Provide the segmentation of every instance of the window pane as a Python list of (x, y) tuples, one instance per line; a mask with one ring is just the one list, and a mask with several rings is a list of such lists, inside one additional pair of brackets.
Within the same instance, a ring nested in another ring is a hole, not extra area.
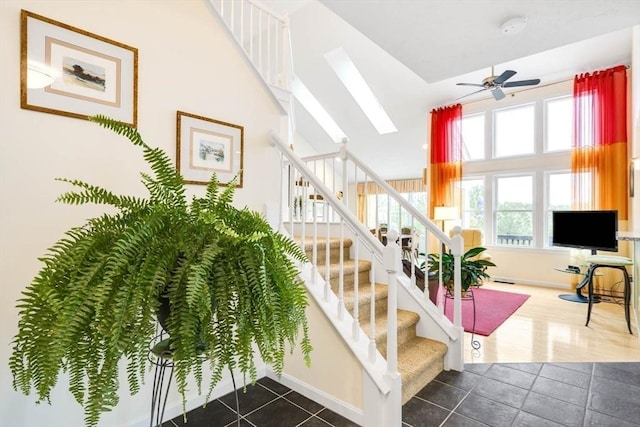
[(531, 246), (533, 242), (533, 180), (532, 176), (518, 176), (516, 177), (508, 177), (498, 178), (496, 182), (497, 199), (496, 220), (496, 235), (498, 244), (526, 246)]
[(567, 210), (571, 209), (571, 173), (555, 173), (548, 175), (547, 192), (547, 203), (548, 207), (547, 216), (547, 234), (545, 237), (546, 246), (551, 246), (551, 238), (553, 234), (552, 225), (552, 211), (557, 210)]
[(556, 173), (549, 175), (548, 194), (548, 202), (549, 210), (567, 210), (571, 208), (571, 173)]
[(495, 146), (495, 157), (504, 157), (534, 153), (534, 134), (535, 136), (534, 122), (535, 114), (534, 105), (527, 105), (498, 111), (496, 111), (494, 116)]
[(463, 180), (461, 185), (462, 189), (462, 226), (466, 228), (477, 228), (484, 231), (484, 208), (485, 204), (484, 199), (484, 180), (480, 179), (470, 179), (468, 180)]
[(546, 151), (549, 152), (571, 149), (572, 115), (573, 107), (571, 96), (563, 98), (547, 101), (545, 106), (546, 118), (545, 124), (546, 132)]
[(484, 113), (480, 115), (476, 115), (463, 117), (461, 126), (462, 130), (463, 151), (462, 156), (463, 161), (484, 159), (485, 124), (485, 118)]

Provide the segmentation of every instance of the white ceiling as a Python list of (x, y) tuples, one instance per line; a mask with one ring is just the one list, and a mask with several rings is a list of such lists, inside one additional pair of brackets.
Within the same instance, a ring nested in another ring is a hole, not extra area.
[[(619, 64), (631, 64), (632, 26), (640, 24), (640, 0), (263, 0), (265, 4), (277, 11), (285, 10), (289, 13), (294, 71), (349, 137), (349, 148), (385, 179), (418, 178), (427, 159), (422, 147), (426, 140), (428, 113), (432, 108), (456, 103), (456, 98), (471, 92), (475, 88), (456, 86), (456, 82), (480, 82), (490, 74), (490, 67), (494, 64), (496, 76), (508, 68), (518, 72), (511, 80), (539, 78), (546, 84), (572, 78), (575, 74), (592, 71)], [(379, 136), (323, 57), (324, 54), (338, 47), (345, 49), (396, 125), (398, 132)], [(319, 152), (335, 151), (336, 145), (297, 101), (294, 105), (297, 133)], [(502, 35), (500, 24), (514, 16), (526, 16), (528, 24), (520, 34)], [(470, 101), (489, 96), (487, 91), (460, 101)]]

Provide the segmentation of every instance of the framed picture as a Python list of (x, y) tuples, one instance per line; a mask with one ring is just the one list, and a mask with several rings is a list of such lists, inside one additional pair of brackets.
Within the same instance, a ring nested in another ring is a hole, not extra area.
[(243, 161), (244, 127), (184, 112), (177, 111), (177, 168), (184, 178), (186, 183), (195, 184), (208, 184), (213, 173), (215, 173), (221, 185), (228, 185), (236, 175), (240, 174), (237, 181), (236, 187), (241, 188), (243, 183), (242, 171), (243, 167)]
[(137, 77), (138, 55), (137, 49), (27, 11), (21, 10), (21, 108), (85, 119), (89, 116), (101, 114), (132, 125), (137, 126)]

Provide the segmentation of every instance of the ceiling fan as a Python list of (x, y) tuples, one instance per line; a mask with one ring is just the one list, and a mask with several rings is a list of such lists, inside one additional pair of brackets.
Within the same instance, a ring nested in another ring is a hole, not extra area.
[(540, 79), (534, 79), (508, 82), (506, 81), (516, 74), (516, 71), (510, 70), (504, 71), (501, 75), (497, 76), (494, 75), (494, 68), (492, 65), (491, 70), (491, 76), (483, 79), (481, 84), (471, 83), (457, 83), (457, 85), (464, 86), (468, 86), (481, 87), (481, 89), (458, 98), (457, 100), (489, 89), (496, 100), (502, 100), (505, 96), (502, 88), (536, 85), (540, 83)]

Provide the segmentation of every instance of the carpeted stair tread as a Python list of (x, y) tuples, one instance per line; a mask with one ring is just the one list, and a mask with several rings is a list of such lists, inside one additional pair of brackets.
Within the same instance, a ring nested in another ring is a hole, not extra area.
[[(417, 313), (405, 310), (397, 310), (397, 341), (399, 346), (417, 336), (415, 326), (419, 320), (419, 316)], [(378, 349), (383, 356), (386, 357), (387, 341), (387, 315), (386, 312), (376, 317), (375, 322), (375, 339)], [(361, 322), (361, 328), (367, 333), (370, 331), (370, 320), (368, 319)]]
[[(356, 264), (354, 260), (347, 260), (343, 262), (344, 270), (344, 291), (354, 288), (353, 287), (354, 274), (356, 269)], [(358, 272), (358, 279), (360, 287), (369, 283), (369, 273), (371, 266), (371, 262), (366, 260), (359, 260), (357, 264)], [(340, 270), (340, 263), (329, 265), (329, 279), (334, 292), (338, 293)], [(326, 270), (324, 266), (319, 266), (318, 271), (322, 277), (326, 279)]]
[[(334, 250), (339, 251), (340, 245), (340, 238), (329, 238), (329, 246), (330, 250)], [(308, 252), (311, 252), (313, 248), (313, 238), (308, 236), (304, 240), (304, 244), (303, 249)], [(317, 237), (317, 246), (318, 250), (324, 250), (327, 245), (327, 241), (326, 237)], [(348, 253), (349, 249), (353, 243), (351, 239), (345, 237), (344, 242), (344, 251)], [(301, 243), (301, 239), (297, 236), (294, 240), (299, 244)]]
[[(359, 286), (358, 300), (359, 310), (359, 319), (361, 322), (366, 321), (370, 318), (371, 284), (369, 284)], [(375, 286), (374, 293), (376, 304), (375, 303), (376, 316), (386, 313), (386, 300), (388, 296), (388, 286), (381, 284), (376, 284)], [(350, 289), (344, 292), (344, 303), (347, 310), (351, 313), (353, 313), (354, 301), (354, 289)]]
[(440, 372), (444, 370), (444, 356), (447, 351), (447, 347), (444, 343), (426, 338), (419, 337), (415, 337), (399, 346), (398, 355), (398, 369), (402, 378), (402, 403), (403, 405), (408, 401), (427, 384), (433, 380)]

